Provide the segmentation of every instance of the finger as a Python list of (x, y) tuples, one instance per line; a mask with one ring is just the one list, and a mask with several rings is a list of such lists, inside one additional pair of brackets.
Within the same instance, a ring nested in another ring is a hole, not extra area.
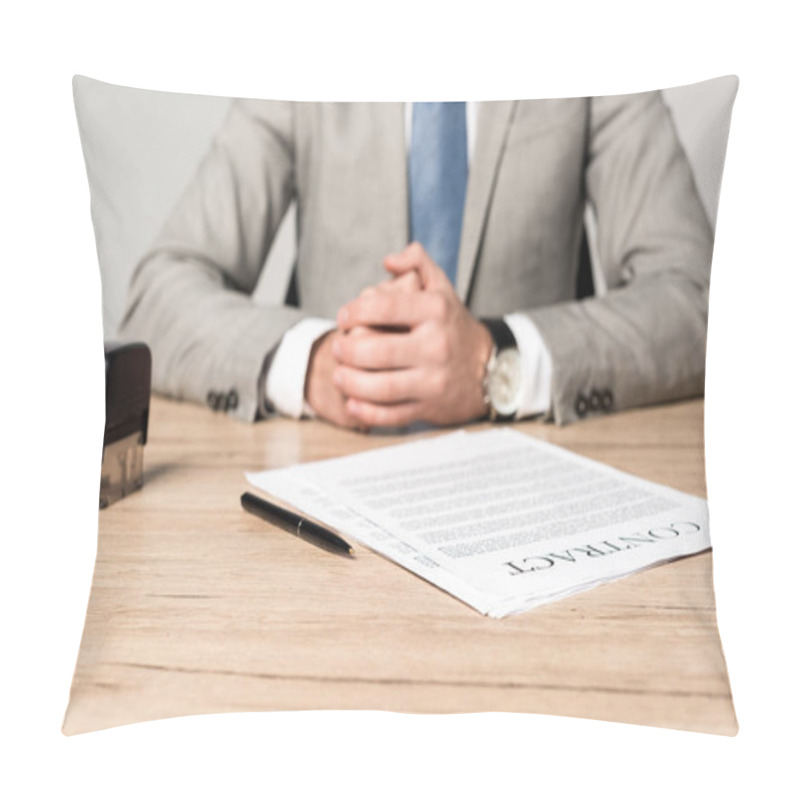
[[(411, 367), (420, 361), (420, 339), (412, 332), (403, 334), (391, 333), (378, 333), (371, 329), (359, 327), (346, 336), (337, 337), (333, 344), (333, 355), (342, 364), (360, 369), (381, 370), (388, 370)], [(365, 331), (359, 336), (355, 337), (351, 335), (356, 331)]]
[(402, 251), (395, 253), (388, 254), (384, 260), (384, 265), (388, 264), (392, 266), (392, 271), (396, 273), (401, 273), (420, 266), (434, 263), (430, 256), (422, 245), (418, 242), (412, 242), (405, 247)]
[(336, 340), (334, 340), (334, 355), (336, 350), (336, 341), (341, 342), (351, 337), (355, 338), (370, 335), (374, 332), (371, 328), (364, 326), (356, 326), (349, 330), (346, 336), (342, 335), (338, 336)]
[(404, 273), (392, 277), (378, 284), (377, 287), (379, 291), (422, 291), (423, 285), (420, 276), (416, 269), (412, 269)]
[(375, 292), (361, 296), (342, 307), (337, 316), (337, 326), (346, 332), (356, 326), (387, 327), (403, 327), (412, 328), (426, 321), (433, 320), (444, 321), (448, 312), (448, 304), (443, 292)]
[[(361, 325), (357, 325), (347, 331), (341, 330), (348, 335), (362, 335), (369, 332), (373, 332), (403, 333), (408, 332), (408, 326), (377, 325), (373, 326)], [(387, 288), (383, 288), (384, 284), (392, 283), (396, 279), (390, 279), (381, 284), (367, 287), (360, 293), (359, 298), (369, 297), (379, 292), (388, 292), (393, 290)], [(411, 291), (410, 282), (409, 281), (406, 288), (400, 291)]]
[(450, 286), (450, 282), (446, 275), (418, 242), (412, 242), (401, 253), (388, 255), (384, 260), (384, 267), (391, 273), (397, 275), (406, 274), (409, 270), (414, 269), (418, 272), (424, 288), (441, 288), (445, 286)]
[(358, 419), (365, 428), (380, 427), (397, 427), (406, 426), (420, 419), (422, 414), (422, 406), (419, 402), (415, 401), (390, 405), (381, 405), (353, 399), (348, 399), (347, 405), (348, 412), (353, 418)]
[(417, 369), (384, 370), (372, 371), (359, 369), (340, 364), (334, 371), (333, 380), (335, 385), (345, 397), (385, 404), (398, 403), (420, 399), (424, 386)]
[(380, 291), (418, 291), (422, 289), (422, 283), (418, 273), (412, 269), (400, 275), (390, 277), (374, 285), (367, 286), (360, 292), (359, 296), (364, 297)]

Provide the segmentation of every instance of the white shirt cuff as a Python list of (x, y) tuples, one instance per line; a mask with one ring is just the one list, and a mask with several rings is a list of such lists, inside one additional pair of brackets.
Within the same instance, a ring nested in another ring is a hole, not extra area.
[(309, 358), (312, 347), (317, 339), (337, 326), (334, 321), (318, 318), (306, 318), (285, 332), (279, 345), (273, 356), (266, 378), (265, 392), (267, 400), (281, 414), (298, 419), (305, 415), (314, 415), (304, 398), (304, 391)]
[(516, 340), (521, 359), (522, 375), (522, 390), (520, 406), (516, 416), (520, 418), (548, 412), (551, 406), (552, 368), (552, 359), (539, 331), (529, 317), (519, 313), (514, 313), (504, 317)]

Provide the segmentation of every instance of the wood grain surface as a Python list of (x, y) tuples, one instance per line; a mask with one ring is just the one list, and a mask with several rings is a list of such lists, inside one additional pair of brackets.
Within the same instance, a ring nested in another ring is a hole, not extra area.
[[(217, 712), (292, 709), (378, 709), (411, 712), (509, 711), (574, 716), (732, 735), (738, 730), (716, 621), (710, 552), (682, 559), (534, 610), (500, 620), (487, 619), (444, 592), (356, 543), (355, 561), (328, 554), (243, 512), (238, 501), (248, 487), (243, 473), (356, 452), (408, 440), (409, 436), (367, 435), (340, 430), (317, 421), (272, 420), (250, 426), (200, 407), (153, 397), (143, 489), (100, 512), (97, 563), (63, 732), (73, 734), (151, 719)], [(516, 424), (519, 430), (640, 476), (704, 497), (703, 402), (698, 400), (594, 418), (563, 428), (536, 422)]]

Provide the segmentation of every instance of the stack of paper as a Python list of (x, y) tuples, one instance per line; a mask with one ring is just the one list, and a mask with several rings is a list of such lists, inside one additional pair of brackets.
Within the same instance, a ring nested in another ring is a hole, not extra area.
[(458, 432), (354, 455), (247, 475), (251, 484), (385, 556), (491, 617), (501, 617), (570, 595), (659, 563), (710, 548), (706, 501), (635, 477), (512, 430), (498, 429), (475, 433)]

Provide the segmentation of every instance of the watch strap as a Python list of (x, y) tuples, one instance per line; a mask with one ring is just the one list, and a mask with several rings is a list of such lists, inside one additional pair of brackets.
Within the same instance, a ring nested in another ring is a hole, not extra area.
[(503, 318), (482, 318), (480, 321), (487, 327), (493, 340), (497, 353), (507, 349), (513, 349), (517, 348), (517, 344), (516, 339), (510, 327)]

